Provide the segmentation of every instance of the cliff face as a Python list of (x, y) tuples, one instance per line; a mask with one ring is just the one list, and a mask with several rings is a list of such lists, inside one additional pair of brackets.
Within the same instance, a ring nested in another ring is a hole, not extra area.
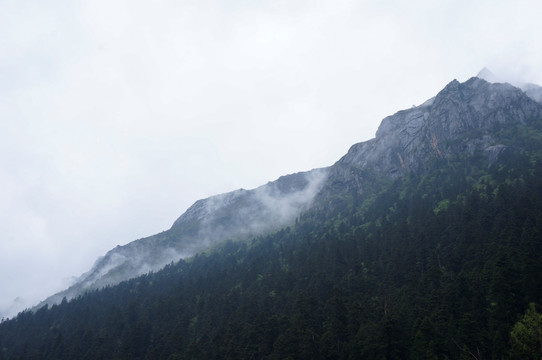
[(355, 144), (336, 165), (342, 168), (352, 166), (373, 169), (385, 176), (396, 177), (408, 170), (417, 170), (422, 168), (430, 157), (446, 158), (453, 154), (466, 151), (472, 154), (476, 150), (488, 150), (488, 156), (494, 156), (499, 146), (490, 135), (497, 125), (516, 123), (524, 124), (542, 115), (541, 105), (528, 96), (525, 92), (508, 84), (492, 84), (475, 77), (462, 84), (455, 80), (448, 84), (437, 96), (414, 108), (397, 112), (383, 120), (374, 139), (363, 143)]
[(309, 209), (316, 199), (332, 196), (334, 191), (354, 190), (363, 195), (363, 184), (367, 184), (362, 171), (368, 170), (373, 174), (392, 179), (400, 176), (407, 171), (422, 171), (430, 159), (445, 158), (462, 153), (472, 154), (476, 151), (482, 151), (487, 156), (488, 166), (495, 162), (506, 147), (495, 140), (492, 134), (501, 124), (527, 124), (532, 120), (542, 117), (542, 105), (536, 101), (540, 88), (535, 86), (525, 91), (508, 84), (490, 83), (475, 76), (462, 84), (454, 80), (434, 97), (419, 106), (399, 112), (383, 120), (374, 139), (353, 145), (345, 156), (331, 167), (285, 176), (253, 190), (238, 190), (198, 201), (176, 220), (170, 230), (113, 249), (97, 261), (89, 272), (82, 275), (72, 287), (47, 299), (44, 303), (58, 303), (63, 297), (72, 298), (87, 290), (114, 284), (160, 268), (169, 263), (195, 254), (217, 243), (228, 239), (241, 240), (277, 230), (292, 223), (303, 212)]

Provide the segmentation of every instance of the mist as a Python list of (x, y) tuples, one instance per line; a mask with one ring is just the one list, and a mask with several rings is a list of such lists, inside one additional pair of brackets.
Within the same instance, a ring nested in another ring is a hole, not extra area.
[(89, 271), (80, 276), (68, 288), (53, 295), (32, 308), (36, 310), (46, 305), (51, 306), (59, 303), (65, 299), (69, 300), (81, 295), (87, 291), (115, 285), (123, 281), (154, 271), (158, 271), (167, 265), (211, 249), (215, 245), (227, 240), (240, 241), (250, 240), (293, 224), (296, 219), (309, 209), (313, 201), (322, 188), (328, 175), (328, 169), (315, 169), (308, 172), (287, 175), (252, 190), (241, 189), (199, 200), (174, 222), (173, 226), (167, 231), (120, 246), (115, 247), (97, 260)]
[[(152, 4), (140, 1), (19, 2), (8, 0), (0, 2), (0, 273), (0, 315), (15, 302), (19, 310), (65, 288), (94, 266), (95, 260), (117, 246), (164, 231), (197, 200), (241, 188), (254, 189), (282, 175), (329, 166), (345, 154), (352, 144), (372, 138), (382, 118), (430, 98), (452, 79), (466, 80), (484, 67), (513, 80), (542, 84), (542, 51), (539, 44), (541, 5), (532, 1), (443, 1), (436, 5), (429, 1), (384, 3), (375, 1), (301, 1), (221, 2), (213, 0), (177, 2), (167, 0)], [(280, 203), (281, 212), (274, 213), (278, 219), (289, 214), (294, 203)]]

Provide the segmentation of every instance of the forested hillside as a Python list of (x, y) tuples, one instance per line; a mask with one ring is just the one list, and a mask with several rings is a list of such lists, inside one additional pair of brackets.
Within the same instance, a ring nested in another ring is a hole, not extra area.
[(493, 129), (493, 138), (506, 147), (489, 163), (487, 153), (478, 151), (428, 159), (424, 171), (412, 171), (394, 179), (383, 177), (369, 169), (352, 170), (364, 192), (354, 187), (337, 187), (318, 199), (319, 203), (297, 219), (296, 224), (269, 235), (245, 241), (228, 241), (192, 258), (171, 264), (164, 269), (36, 312), (24, 312), (0, 325), (0, 359), (385, 359), (538, 359), (542, 358), (540, 334), (542, 321), (538, 305), (542, 302), (542, 119), (525, 124), (502, 125)]

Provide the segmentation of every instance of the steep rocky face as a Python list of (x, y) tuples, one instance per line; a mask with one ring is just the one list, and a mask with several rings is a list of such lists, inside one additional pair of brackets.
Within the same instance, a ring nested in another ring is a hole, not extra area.
[(374, 187), (378, 178), (394, 179), (409, 171), (422, 171), (430, 164), (432, 159), (447, 159), (455, 155), (481, 153), (485, 155), (489, 166), (498, 161), (500, 155), (506, 150), (506, 146), (497, 142), (493, 135), (500, 125), (525, 124), (542, 117), (542, 105), (533, 99), (536, 87), (529, 93), (507, 83), (490, 83), (475, 76), (462, 84), (455, 80), (451, 82), (433, 98), (416, 107), (400, 111), (383, 119), (374, 139), (353, 145), (345, 155), (329, 169), (328, 180), (316, 200), (320, 208), (331, 206), (334, 193), (339, 189), (356, 193), (361, 197), (368, 187)]
[(353, 145), (345, 156), (329, 168), (285, 176), (253, 190), (238, 190), (198, 201), (176, 220), (170, 230), (114, 248), (98, 260), (89, 272), (81, 276), (72, 287), (47, 299), (44, 303), (57, 303), (64, 297), (71, 298), (87, 290), (116, 284), (122, 281), (160, 268), (173, 261), (193, 255), (218, 242), (229, 239), (241, 240), (270, 232), (290, 224), (316, 201), (322, 206), (335, 191), (354, 190), (361, 194), (368, 181), (364, 176), (368, 171), (379, 176), (394, 179), (409, 171), (421, 171), (433, 158), (447, 158), (460, 153), (472, 154), (477, 150), (487, 155), (488, 166), (496, 162), (506, 147), (495, 140), (491, 133), (501, 124), (525, 124), (534, 119), (542, 118), (542, 105), (534, 100), (540, 88), (534, 87), (525, 91), (508, 84), (492, 83), (475, 77), (463, 83), (454, 80), (433, 98), (419, 106), (399, 112), (383, 120), (374, 139)]
[(353, 166), (372, 169), (385, 176), (396, 177), (408, 170), (419, 170), (432, 157), (445, 158), (455, 153), (466, 151), (472, 154), (476, 150), (488, 150), (488, 157), (493, 157), (503, 149), (491, 136), (492, 129), (499, 124), (526, 123), (542, 115), (541, 105), (533, 100), (518, 88), (508, 84), (491, 83), (475, 77), (462, 84), (455, 80), (448, 84), (438, 95), (419, 106), (399, 112), (383, 120), (374, 139), (363, 143), (355, 144), (349, 151), (336, 165), (341, 168)]

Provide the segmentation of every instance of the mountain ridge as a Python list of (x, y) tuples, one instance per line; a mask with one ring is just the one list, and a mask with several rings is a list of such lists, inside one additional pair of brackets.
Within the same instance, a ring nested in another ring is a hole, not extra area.
[[(457, 151), (473, 152), (479, 150), (487, 155), (488, 166), (497, 161), (506, 146), (498, 143), (488, 134), (491, 128), (511, 120), (524, 123), (542, 115), (542, 105), (522, 90), (509, 84), (490, 83), (476, 76), (462, 83), (452, 80), (436, 96), (413, 108), (399, 111), (383, 119), (373, 139), (352, 145), (348, 152), (332, 166), (284, 176), (252, 190), (241, 189), (197, 201), (175, 220), (171, 228), (163, 232), (116, 247), (97, 260), (90, 270), (77, 279), (73, 286), (46, 299), (36, 307), (58, 303), (65, 297), (70, 299), (87, 291), (117, 284), (123, 281), (161, 268), (171, 262), (191, 256), (218, 242), (230, 239), (242, 240), (277, 230), (290, 224), (316, 201), (326, 197), (333, 183), (341, 183), (363, 194), (362, 186), (359, 180), (359, 172), (368, 168), (387, 178), (394, 179), (409, 171), (421, 171), (429, 158), (445, 158)], [(459, 135), (467, 135), (462, 140)]]
[[(338, 161), (363, 166), (371, 166), (393, 177), (395, 173), (401, 173), (400, 169), (419, 167), (424, 158), (416, 153), (426, 155), (430, 154), (443, 157), (450, 153), (451, 149), (440, 146), (460, 133), (464, 133), (468, 130), (481, 130), (487, 134), (491, 125), (504, 122), (508, 119), (524, 122), (531, 118), (539, 116), (541, 112), (539, 104), (527, 97), (523, 91), (508, 84), (492, 84), (478, 78), (474, 77), (462, 84), (455, 80), (451, 82), (433, 98), (419, 106), (400, 111), (383, 119), (376, 133), (375, 138), (366, 142), (354, 144), (343, 158)], [(506, 113), (513, 102), (519, 102), (520, 114)], [(480, 98), (482, 93), (486, 98)], [(463, 145), (476, 145), (471, 143)], [(375, 146), (381, 149), (375, 150)], [(491, 111), (496, 108), (496, 112)], [(479, 118), (482, 122), (478, 123)]]
[(193, 255), (218, 242), (229, 239), (243, 240), (275, 230), (292, 223), (303, 210), (308, 208), (327, 175), (327, 169), (324, 168), (282, 176), (275, 180), (251, 190), (240, 189), (198, 200), (176, 219), (171, 228), (160, 233), (133, 241), (125, 245), (118, 245), (103, 256), (97, 259), (91, 269), (82, 275), (67, 289), (54, 294), (38, 304), (34, 309), (60, 303), (64, 298), (71, 299), (87, 291), (114, 285), (134, 277), (158, 270), (170, 263)]
[[(93, 290), (61, 304), (20, 313), (16, 318), (0, 322), (0, 358), (182, 359), (186, 358), (279, 359), (291, 358), (332, 359), (452, 359), (481, 358), (540, 359), (540, 338), (535, 336), (542, 325), (542, 250), (540, 232), (542, 221), (542, 106), (507, 84), (492, 84), (472, 78), (464, 83), (452, 82), (424, 106), (400, 111), (384, 121), (376, 138), (354, 146), (321, 176), (321, 183), (311, 181), (307, 174), (283, 177), (280, 182), (267, 183), (259, 191), (241, 190), (196, 202), (175, 224), (175, 230), (199, 237), (197, 228), (187, 226), (209, 219), (209, 226), (222, 226), (246, 209), (255, 209), (253, 216), (266, 209), (261, 193), (279, 202), (284, 194), (316, 194), (294, 223), (275, 231), (239, 242), (232, 239), (221, 241), (190, 258), (166, 265), (163, 269), (99, 290)], [(167, 231), (153, 243), (156, 248), (169, 241)], [(120, 247), (111, 253), (118, 255), (130, 247)], [(141, 241), (131, 246), (147, 246), (150, 242)], [(296, 200), (284, 200), (286, 205), (297, 204)], [(303, 192), (312, 183), (315, 191)]]

